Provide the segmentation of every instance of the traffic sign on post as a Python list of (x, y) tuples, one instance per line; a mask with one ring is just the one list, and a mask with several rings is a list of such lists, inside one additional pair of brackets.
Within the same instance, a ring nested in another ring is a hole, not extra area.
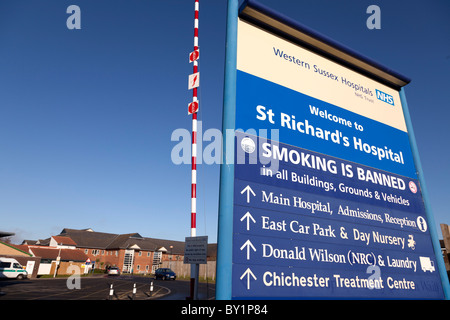
[(197, 72), (190, 75), (189, 74), (188, 88), (189, 90), (200, 87), (199, 86), (200, 78), (200, 76), (199, 72)]
[(207, 252), (208, 236), (198, 236), (196, 237), (186, 237), (185, 240), (184, 263), (187, 264), (207, 264)]
[(189, 61), (190, 63), (198, 60), (199, 58), (199, 51), (198, 49), (193, 51), (189, 54)]
[[(253, 1), (245, 1), (236, 22), (237, 31), (235, 64), (229, 63), (226, 75), (235, 74), (235, 81), (227, 82), (226, 95), (235, 89), (234, 102), (226, 101), (224, 112), (237, 131), (233, 143), (234, 164), (224, 163), (221, 170), (221, 192), (219, 221), (217, 299), (300, 299), (304, 298), (395, 299), (442, 299), (448, 295), (449, 287), (427, 197), (403, 89), (409, 79)], [(227, 59), (232, 60), (233, 55), (227, 52)]]
[(199, 106), (199, 101), (197, 100), (198, 101), (194, 101), (190, 103), (189, 102), (188, 109), (188, 114), (192, 114), (198, 112)]

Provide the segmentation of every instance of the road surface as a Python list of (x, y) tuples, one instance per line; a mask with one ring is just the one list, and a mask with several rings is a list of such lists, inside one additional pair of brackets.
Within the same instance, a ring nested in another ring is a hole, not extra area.
[[(147, 277), (122, 275), (122, 276), (101, 276), (84, 277), (80, 278), (80, 289), (69, 289), (67, 285), (67, 278), (58, 278), (23, 280), (0, 280), (0, 300), (109, 300), (130, 300), (134, 298), (134, 300), (184, 300), (189, 296), (190, 288), (190, 281), (174, 280), (162, 281)], [(200, 283), (199, 288), (199, 300), (212, 300), (215, 296), (215, 284), (210, 284)], [(133, 297), (133, 290), (135, 284), (136, 292)], [(114, 291), (110, 295), (111, 284)], [(153, 281), (153, 291), (151, 291), (151, 284)]]

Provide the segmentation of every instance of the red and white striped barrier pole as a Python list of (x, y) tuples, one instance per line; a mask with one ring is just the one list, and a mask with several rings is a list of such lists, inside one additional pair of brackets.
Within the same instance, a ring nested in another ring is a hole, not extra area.
[[(193, 89), (193, 101), (189, 104), (188, 113), (192, 114), (192, 160), (191, 169), (192, 173), (191, 182), (191, 228), (190, 237), (196, 237), (196, 204), (197, 196), (196, 198), (197, 175), (197, 115), (199, 103), (197, 95), (197, 92), (199, 84), (198, 61), (199, 57), (198, 36), (199, 24), (199, 0), (195, 0), (194, 40), (194, 51), (189, 55), (190, 62), (193, 62), (193, 73), (189, 78), (189, 87)], [(191, 299), (197, 300), (198, 290), (198, 278), (199, 264), (191, 264), (191, 282), (190, 291)]]
[(196, 180), (197, 142), (197, 121), (198, 101), (197, 92), (199, 84), (198, 63), (199, 54), (198, 39), (198, 30), (199, 22), (198, 24), (199, 12), (199, 0), (195, 0), (195, 11), (194, 34), (194, 51), (190, 55), (190, 59), (193, 63), (193, 73), (190, 85), (193, 89), (193, 102), (189, 106), (188, 112), (192, 114), (192, 162), (191, 195), (191, 237), (195, 237), (196, 235)]

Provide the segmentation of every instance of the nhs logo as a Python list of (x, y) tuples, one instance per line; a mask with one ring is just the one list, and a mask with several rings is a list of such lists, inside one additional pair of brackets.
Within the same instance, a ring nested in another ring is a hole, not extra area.
[(385, 102), (393, 106), (394, 106), (394, 100), (393, 96), (390, 95), (376, 89), (376, 95), (377, 99)]

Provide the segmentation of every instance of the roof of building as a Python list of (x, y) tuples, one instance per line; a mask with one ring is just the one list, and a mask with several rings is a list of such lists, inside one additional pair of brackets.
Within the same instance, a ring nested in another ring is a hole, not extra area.
[[(8, 252), (8, 254), (17, 255), (26, 255), (31, 256), (31, 255), (28, 251), (28, 249), (23, 246), (7, 243), (0, 241), (0, 252), (2, 253), (6, 253), (4, 249), (6, 248)], [(3, 245), (3, 249), (2, 247)]]
[(67, 236), (52, 236), (52, 238), (56, 241), (58, 245), (75, 246), (77, 245), (76, 242), (69, 237)]
[(36, 245), (47, 246), (49, 246), (50, 240), (50, 238), (45, 238), (47, 239), (38, 239), (36, 243)]
[[(109, 250), (131, 249), (149, 251), (159, 251), (170, 254), (184, 255), (185, 242), (170, 240), (144, 237), (138, 233), (117, 234), (101, 232), (96, 232), (90, 228), (84, 229), (78, 229), (64, 228), (59, 235), (52, 236), (59, 244), (68, 245), (74, 245), (78, 248), (83, 248)], [(23, 244), (34, 244), (44, 246), (48, 246), (50, 242), (50, 238), (48, 239), (40, 240), (35, 243), (30, 240), (24, 241)], [(217, 252), (217, 244), (208, 244), (208, 257), (215, 257)]]
[(10, 246), (15, 248), (16, 249), (26, 253), (28, 254), (31, 255), (33, 254), (30, 254), (28, 248), (30, 246), (26, 245), (22, 245), (10, 244)]
[(32, 252), (34, 256), (40, 257), (42, 259), (48, 259), (55, 260), (60, 255), (61, 261), (65, 261), (84, 262), (89, 258), (82, 250), (74, 249), (61, 249), (52, 247), (38, 246), (28, 246), (30, 252)]
[(108, 246), (118, 235), (116, 234), (107, 233), (90, 231), (90, 229), (86, 230), (81, 230), (65, 228), (62, 231), (59, 236), (68, 236), (76, 243), (78, 248), (87, 248), (106, 249)]
[(155, 250), (158, 251), (164, 251), (170, 254), (184, 254), (185, 243), (181, 241), (177, 241), (161, 239), (149, 238), (145, 238), (149, 241), (154, 244), (157, 249)]
[(159, 239), (144, 237), (138, 233), (116, 234), (100, 232), (96, 232), (91, 229), (84, 229), (80, 230), (76, 229), (64, 228), (61, 232), (59, 236), (63, 236), (70, 237), (76, 244), (80, 248), (91, 248), (112, 250), (117, 249), (123, 249), (132, 248), (140, 250), (153, 251), (162, 251), (174, 254), (184, 254), (184, 242), (178, 241)]
[(30, 240), (24, 239), (21, 244), (22, 245), (34, 245), (39, 241), (37, 240)]

